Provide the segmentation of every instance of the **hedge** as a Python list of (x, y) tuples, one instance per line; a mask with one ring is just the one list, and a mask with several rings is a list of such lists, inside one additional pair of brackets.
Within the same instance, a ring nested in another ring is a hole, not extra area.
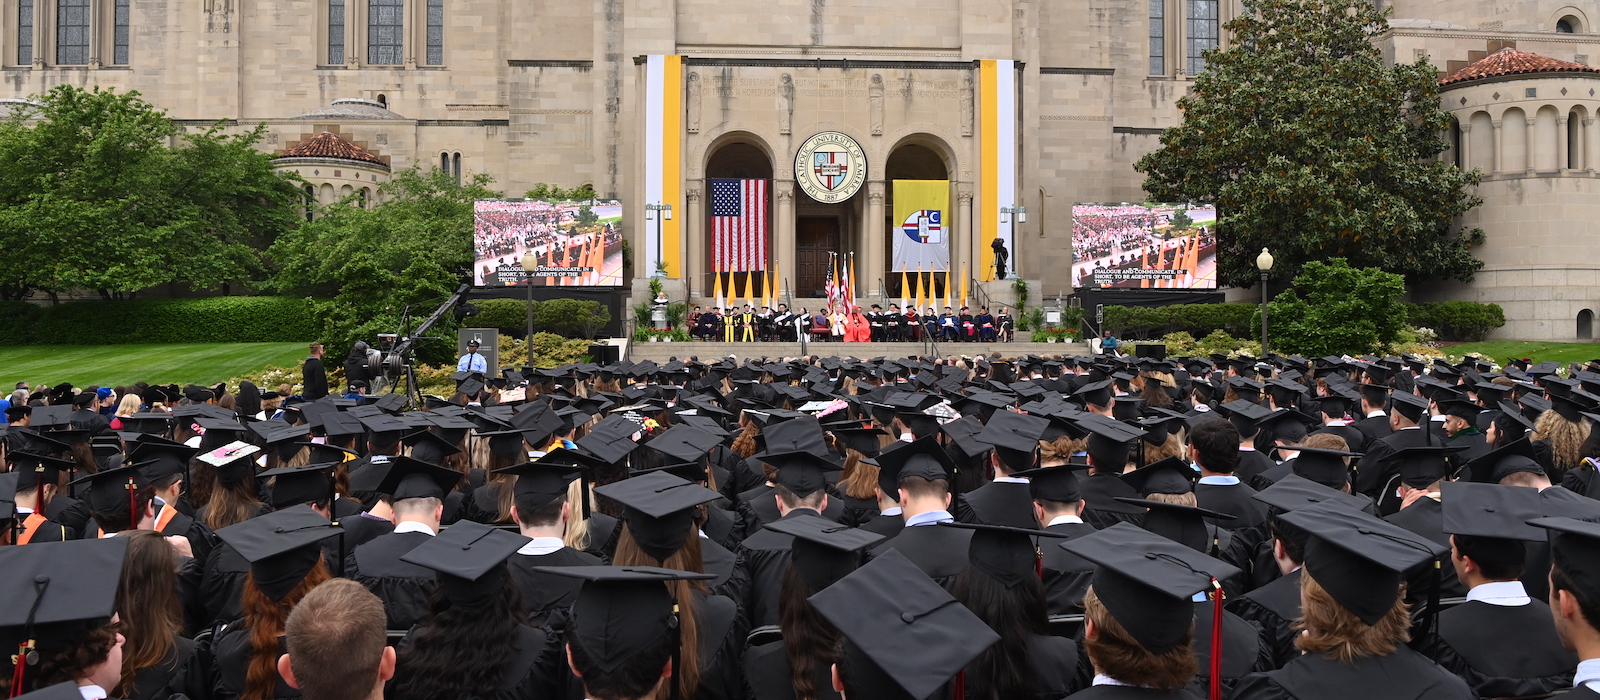
[(1425, 327), (1434, 330), (1441, 340), (1470, 342), (1483, 341), (1493, 329), (1503, 326), (1506, 322), (1503, 310), (1498, 304), (1486, 304), (1463, 301), (1448, 301), (1406, 305), (1408, 323), (1415, 327)]
[(1196, 337), (1207, 336), (1220, 329), (1230, 335), (1245, 338), (1253, 338), (1258, 305), (1247, 303), (1221, 303), (1217, 304), (1183, 304), (1158, 307), (1105, 306), (1103, 327), (1121, 338), (1157, 338), (1171, 333), (1186, 332)]
[(306, 299), (285, 297), (218, 297), (198, 299), (69, 302), (49, 307), (14, 301), (0, 302), (0, 345), (97, 345), (141, 343), (309, 342), (317, 340), (316, 326)]
[[(591, 338), (610, 321), (610, 311), (598, 302), (590, 300), (553, 299), (545, 301), (534, 301), (535, 334), (547, 332), (570, 338)], [(502, 335), (519, 338), (526, 336), (527, 322), (527, 301), (514, 299), (486, 299), (473, 302), (479, 309), (478, 314), (466, 322), (470, 327), (497, 328)]]

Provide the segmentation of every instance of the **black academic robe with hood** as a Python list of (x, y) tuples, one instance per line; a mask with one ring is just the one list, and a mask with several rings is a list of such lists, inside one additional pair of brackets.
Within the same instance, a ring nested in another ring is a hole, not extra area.
[(175, 636), (173, 646), (159, 663), (139, 671), (135, 676), (133, 689), (126, 700), (167, 700), (179, 694), (186, 696), (192, 700), (209, 697), (210, 687), (205, 661), (197, 643), (181, 636)]
[(1045, 590), (1048, 615), (1064, 615), (1081, 613), (1084, 596), (1092, 580), (1095, 565), (1057, 546), (1061, 543), (1097, 532), (1095, 526), (1084, 523), (1060, 523), (1044, 528), (1050, 532), (1066, 535), (1066, 539), (1046, 539), (1041, 550), (1042, 583)]
[(1349, 664), (1329, 659), (1321, 654), (1304, 654), (1278, 670), (1246, 676), (1234, 689), (1232, 700), (1476, 700), (1476, 696), (1464, 681), (1417, 652), (1402, 644), (1388, 655), (1363, 657)]
[(1293, 623), (1301, 614), (1301, 570), (1297, 569), (1235, 599), (1227, 605), (1229, 611), (1259, 626), (1270, 648), (1273, 660), (1273, 668), (1281, 667), (1299, 656), (1300, 652), (1294, 645), (1294, 640), (1299, 634)]
[(1219, 520), (1214, 523), (1222, 528), (1232, 530), (1258, 526), (1267, 520), (1267, 506), (1252, 497), (1258, 491), (1242, 483), (1228, 485), (1200, 483), (1194, 487), (1198, 507), (1235, 516), (1234, 520)]
[[(793, 536), (762, 528), (754, 532), (741, 543), (738, 553), (748, 574), (749, 582), (744, 596), (739, 602), (752, 628), (779, 624), (779, 594), (783, 577), (790, 563)], [(788, 520), (804, 515), (817, 516), (819, 512), (809, 509), (795, 509), (777, 520)]]
[(1470, 601), (1440, 612), (1437, 633), (1425, 639), (1419, 650), (1447, 670), (1463, 678), (1480, 697), (1523, 697), (1544, 695), (1571, 686), (1578, 659), (1576, 655), (1563, 649), (1556, 631), (1549, 606), (1536, 600), (1521, 606), (1501, 606), (1479, 601)]
[[(461, 694), (459, 700), (542, 700), (555, 697), (564, 674), (548, 660), (557, 655), (553, 648), (558, 642), (543, 630), (519, 624), (513, 646), (515, 653), (502, 669), (499, 680), (493, 693), (485, 696)], [(399, 692), (395, 683), (389, 682), (385, 693), (387, 700), (410, 700), (409, 696)], [(398, 644), (402, 650), (410, 640), (409, 635)]]
[(582, 584), (581, 579), (533, 571), (533, 567), (558, 566), (597, 566), (603, 563), (597, 556), (565, 546), (560, 549), (545, 555), (533, 555), (515, 554), (508, 561), (508, 568), (520, 591), (524, 611), (532, 625), (541, 626), (554, 615), (566, 609), (574, 602)]
[(437, 587), (436, 571), (402, 561), (401, 557), (422, 544), (428, 542), (432, 536), (424, 532), (390, 532), (358, 547), (347, 557), (344, 576), (362, 584), (384, 602), (387, 620), (387, 629), (396, 630), (409, 629), (427, 613), (429, 597)]
[(898, 551), (936, 582), (947, 589), (953, 591), (955, 578), (968, 564), (968, 550), (973, 530), (932, 525), (923, 525), (905, 528), (893, 538), (878, 544), (871, 551), (873, 557), (890, 549)]

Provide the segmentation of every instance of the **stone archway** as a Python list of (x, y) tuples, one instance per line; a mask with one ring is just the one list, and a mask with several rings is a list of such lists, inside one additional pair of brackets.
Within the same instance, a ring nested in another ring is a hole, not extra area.
[[(691, 251), (691, 269), (696, 285), (703, 295), (711, 296), (719, 281), (729, 299), (736, 288), (747, 290), (750, 298), (765, 294), (765, 276), (754, 271), (771, 269), (776, 258), (773, 248), (776, 222), (772, 184), (774, 164), (770, 149), (758, 136), (744, 132), (731, 132), (721, 136), (707, 149), (703, 169), (703, 187), (690, 189), (689, 207), (694, 216), (691, 240), (696, 244)], [(731, 204), (738, 205), (740, 212), (762, 223), (763, 231), (720, 227), (713, 215)], [(731, 187), (730, 180), (744, 181)]]

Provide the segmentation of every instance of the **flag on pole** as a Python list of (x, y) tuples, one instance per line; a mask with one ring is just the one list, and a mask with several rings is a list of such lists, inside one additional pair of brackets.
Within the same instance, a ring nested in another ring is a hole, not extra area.
[(715, 306), (721, 309), (726, 307), (723, 295), (722, 276), (722, 272), (714, 272), (714, 288)]
[(968, 306), (968, 287), (967, 262), (963, 261), (961, 272), (960, 287), (960, 302), (962, 307)]
[(768, 180), (759, 179), (711, 179), (711, 220), (713, 267), (715, 271), (745, 272), (766, 269), (767, 263), (768, 210), (767, 203)]
[(946, 276), (944, 283), (943, 306), (947, 307), (951, 306), (951, 288), (950, 281), (951, 270), (947, 267), (944, 272)]
[(916, 292), (916, 304), (919, 312), (926, 307), (927, 299), (924, 274), (921, 265), (919, 264), (917, 275)]
[(841, 285), (841, 293), (842, 301), (846, 311), (855, 303), (854, 284), (852, 271), (853, 265), (853, 253), (847, 253), (841, 269), (842, 280)]
[(906, 265), (902, 262), (901, 296), (899, 301), (903, 311), (908, 304), (908, 296), (910, 292), (908, 285), (909, 280), (908, 278)]
[(830, 313), (835, 305), (838, 292), (836, 278), (836, 273), (835, 254), (830, 252), (828, 269), (826, 271), (825, 289), (827, 309)]

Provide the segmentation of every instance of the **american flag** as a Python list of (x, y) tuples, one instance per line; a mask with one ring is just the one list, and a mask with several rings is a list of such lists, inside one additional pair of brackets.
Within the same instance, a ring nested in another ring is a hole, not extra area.
[(835, 277), (835, 265), (831, 254), (830, 259), (826, 274), (825, 289), (827, 302), (827, 306), (830, 312), (836, 307), (838, 296), (838, 286)]
[(711, 179), (711, 218), (713, 267), (715, 272), (740, 272), (765, 270), (767, 261), (768, 207), (767, 203), (768, 181), (761, 179)]

